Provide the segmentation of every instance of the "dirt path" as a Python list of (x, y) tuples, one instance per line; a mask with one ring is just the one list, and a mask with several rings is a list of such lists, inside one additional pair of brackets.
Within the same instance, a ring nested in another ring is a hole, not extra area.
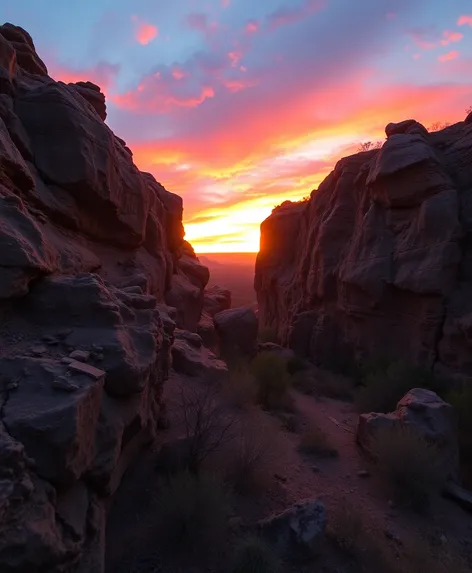
[[(421, 516), (393, 507), (373, 475), (365, 475), (368, 466), (355, 445), (354, 434), (357, 416), (350, 403), (327, 399), (321, 400), (294, 392), (295, 415), (299, 426), (296, 433), (287, 431), (276, 417), (254, 408), (239, 413), (243, 426), (255, 435), (267, 440), (269, 481), (266, 488), (256, 496), (238, 499), (235, 513), (242, 522), (252, 523), (258, 519), (279, 511), (302, 499), (315, 497), (323, 500), (327, 509), (328, 518), (348, 504), (360, 512), (369, 529), (378, 533), (397, 550), (401, 551), (403, 544), (420, 535), (426, 535), (432, 542), (445, 543), (455, 550), (472, 551), (472, 521), (469, 515), (449, 501), (439, 499), (431, 515)], [(148, 451), (126, 475), (109, 514), (107, 537), (107, 573), (136, 573), (177, 572), (226, 571), (226, 562), (217, 560), (202, 569), (198, 563), (174, 564), (171, 569), (160, 562), (156, 524), (158, 511), (156, 501), (159, 483), (154, 467), (156, 450)], [(183, 429), (178, 417), (179, 385), (194, 389), (201, 387), (202, 382), (173, 375), (166, 385), (164, 399), (168, 405), (171, 427), (159, 435), (160, 444), (179, 437)], [(327, 458), (301, 454), (299, 450), (300, 438), (306, 423), (314, 423), (327, 435), (331, 444), (339, 452), (337, 457)], [(321, 570), (330, 572), (347, 570), (323, 566)]]

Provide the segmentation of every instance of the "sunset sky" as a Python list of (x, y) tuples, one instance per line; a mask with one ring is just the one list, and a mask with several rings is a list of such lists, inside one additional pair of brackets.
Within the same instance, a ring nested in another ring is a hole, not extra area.
[(464, 120), (466, 107), (472, 106), (472, 0), (100, 0), (1, 0), (1, 18), (28, 29), (53, 78), (64, 81), (90, 80), (100, 85), (107, 96), (108, 125), (131, 146), (138, 168), (151, 172), (166, 188), (184, 197), (186, 233), (197, 252), (258, 251), (260, 222), (269, 215), (272, 207), (286, 199), (300, 199), (314, 190), (340, 157), (355, 151), (360, 141), (383, 138), (385, 124), (413, 117), (428, 126), (437, 121), (448, 122)]

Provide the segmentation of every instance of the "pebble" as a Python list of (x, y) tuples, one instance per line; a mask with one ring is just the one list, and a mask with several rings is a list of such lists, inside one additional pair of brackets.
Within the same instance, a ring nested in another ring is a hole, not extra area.
[(316, 465), (312, 465), (312, 467), (311, 468), (314, 473), (318, 473), (320, 470)]
[(69, 358), (82, 362), (86, 362), (89, 360), (90, 356), (90, 352), (81, 350), (75, 350), (69, 354)]
[(72, 358), (66, 357), (62, 357), (61, 359), (61, 363), (67, 365), (73, 362), (74, 360)]
[(47, 353), (47, 348), (43, 345), (36, 345), (31, 348), (31, 350), (32, 354), (36, 356), (42, 356)]
[(59, 342), (57, 338), (51, 335), (46, 335), (42, 337), (42, 339), (46, 344), (51, 345), (57, 345)]
[(368, 477), (370, 476), (370, 472), (366, 470), (361, 470), (358, 472), (358, 476), (361, 477)]

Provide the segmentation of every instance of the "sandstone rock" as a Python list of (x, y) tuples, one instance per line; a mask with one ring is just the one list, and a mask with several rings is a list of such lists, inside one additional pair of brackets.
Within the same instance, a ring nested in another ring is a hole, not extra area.
[(220, 350), (223, 355), (228, 355), (234, 352), (240, 353), (244, 355), (253, 355), (257, 348), (258, 320), (252, 308), (242, 307), (222, 311), (214, 316), (214, 323), (219, 339)]
[(201, 338), (205, 347), (215, 352), (217, 351), (218, 345), (218, 337), (214, 323), (213, 317), (204, 311), (201, 315), (200, 320), (197, 326), (197, 333)]
[(421, 124), (415, 120), (410, 119), (397, 123), (390, 123), (386, 126), (385, 131), (388, 139), (391, 135), (399, 134), (403, 134), (407, 133), (412, 134), (418, 133), (417, 134), (427, 135), (428, 133), (427, 129)]
[(318, 554), (323, 543), (326, 524), (326, 514), (324, 504), (318, 500), (307, 500), (296, 504), (282, 513), (269, 518), (259, 523), (259, 527), (262, 533), (282, 555), (292, 558), (310, 558)]
[(186, 341), (189, 345), (197, 349), (201, 348), (203, 344), (201, 337), (196, 333), (190, 332), (183, 330), (179, 329), (175, 329), (174, 333), (175, 339), (180, 340)]
[[(77, 82), (75, 83), (70, 83), (69, 86), (73, 87), (95, 110), (101, 119), (105, 121), (107, 116), (105, 98), (104, 94), (101, 92), (100, 87), (90, 82)], [(126, 145), (124, 145), (125, 149)]]
[[(199, 322), (208, 273), (184, 238), (181, 198), (169, 192), (148, 173), (141, 173), (133, 163), (131, 150), (105, 126), (106, 104), (99, 87), (87, 81), (68, 85), (50, 79), (28, 33), (10, 23), (0, 27), (0, 298), (2, 310), (0, 345), (0, 572), (13, 573), (40, 571), (51, 573), (100, 573), (104, 572), (105, 510), (124, 473), (145, 445), (154, 439), (162, 410), (162, 389), (169, 372), (176, 319), (193, 330)], [(180, 339), (193, 351), (201, 350), (201, 338), (189, 332)], [(204, 366), (221, 366), (213, 355), (205, 354)], [(167, 298), (176, 302), (174, 309), (164, 304)]]
[[(2, 360), (2, 372), (10, 378), (20, 378), (18, 388), (10, 394), (8, 401), (4, 406), (3, 419), (6, 427), (11, 435), (24, 445), (26, 452), (35, 462), (38, 474), (56, 484), (66, 484), (80, 478), (93, 459), (93, 441), (99, 416), (103, 387), (103, 380), (97, 381), (85, 376), (77, 378), (78, 389), (75, 393), (53, 392), (52, 383), (57, 376), (65, 373), (65, 366), (47, 359), (23, 359)], [(29, 374), (22, 374), (26, 366)]]
[(306, 203), (286, 205), (275, 210), (261, 226), (261, 249), (257, 257), (255, 283), (259, 312), (259, 328), (275, 330), (281, 343), (322, 366), (333, 368), (388, 354), (391, 358), (432, 367), (437, 363), (447, 374), (462, 375), (472, 379), (472, 366), (468, 358), (472, 337), (468, 336), (468, 318), (472, 313), (469, 294), (472, 288), (471, 256), (467, 238), (472, 232), (471, 174), (465, 167), (472, 148), (472, 130), (462, 122), (443, 131), (426, 135), (411, 131), (416, 125), (409, 123), (387, 128), (389, 136), (382, 149), (343, 158)]
[(470, 111), (466, 117), (464, 121), (466, 125), (468, 125), (472, 123), (472, 111)]
[(173, 366), (176, 371), (191, 376), (198, 376), (208, 374), (224, 374), (227, 370), (225, 363), (217, 358), (212, 352), (204, 348), (198, 347), (184, 339), (176, 339), (172, 347), (172, 356)]
[(369, 450), (369, 442), (374, 434), (384, 428), (390, 428), (400, 425), (409, 427), (419, 436), (438, 447), (441, 455), (441, 466), (447, 470), (447, 478), (460, 482), (459, 454), (456, 417), (452, 406), (441, 399), (432, 391), (420, 388), (416, 388), (408, 392), (398, 403), (395, 412), (388, 414), (371, 413), (359, 415), (356, 433), (356, 439), (360, 446)]
[(204, 302), (203, 309), (208, 315), (213, 316), (218, 313), (231, 308), (231, 292), (216, 285), (210, 288), (209, 288), (204, 291)]

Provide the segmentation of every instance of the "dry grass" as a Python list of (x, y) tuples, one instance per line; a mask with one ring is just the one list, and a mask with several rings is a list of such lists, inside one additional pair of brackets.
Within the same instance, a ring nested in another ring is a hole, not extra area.
[(223, 393), (231, 405), (240, 409), (245, 409), (251, 405), (255, 404), (257, 400), (257, 389), (254, 377), (250, 370), (249, 364), (243, 360), (239, 360), (231, 365), (228, 372), (224, 378), (223, 385)]
[(234, 491), (240, 494), (249, 494), (261, 491), (265, 489), (269, 486), (273, 476), (273, 463), (274, 455), (273, 440), (263, 428), (256, 428), (250, 427), (241, 432), (240, 437), (231, 445), (232, 451), (226, 464), (226, 482), (230, 484)]
[(293, 402), (288, 392), (291, 386), (291, 377), (287, 370), (287, 361), (273, 352), (262, 352), (255, 357), (251, 364), (251, 371), (255, 379), (257, 391), (257, 401), (265, 408), (269, 410), (286, 410), (290, 411), (293, 407)]
[(230, 497), (221, 483), (213, 477), (208, 475), (203, 475), (196, 476), (188, 472), (182, 472), (170, 478), (162, 485), (158, 497), (157, 517), (158, 521), (158, 541), (163, 544), (163, 548), (170, 551), (190, 553), (198, 552), (208, 546), (214, 547), (219, 543), (223, 543), (227, 530), (230, 507)]
[(444, 475), (439, 463), (440, 459), (437, 448), (419, 436), (406, 426), (397, 426), (391, 428), (382, 429), (372, 438), (371, 447), (377, 469), (384, 482), (399, 503), (409, 506), (417, 510), (425, 509), (429, 504), (433, 496), (439, 491), (444, 479)]
[(338, 455), (338, 451), (331, 445), (327, 435), (312, 421), (307, 424), (307, 425), (302, 434), (299, 449), (304, 453), (312, 455), (316, 455), (322, 457), (335, 457)]
[(271, 547), (267, 545), (264, 541), (259, 538), (254, 536), (242, 540), (235, 550), (232, 564), (230, 570), (231, 573), (279, 573), (282, 569), (282, 564)]

